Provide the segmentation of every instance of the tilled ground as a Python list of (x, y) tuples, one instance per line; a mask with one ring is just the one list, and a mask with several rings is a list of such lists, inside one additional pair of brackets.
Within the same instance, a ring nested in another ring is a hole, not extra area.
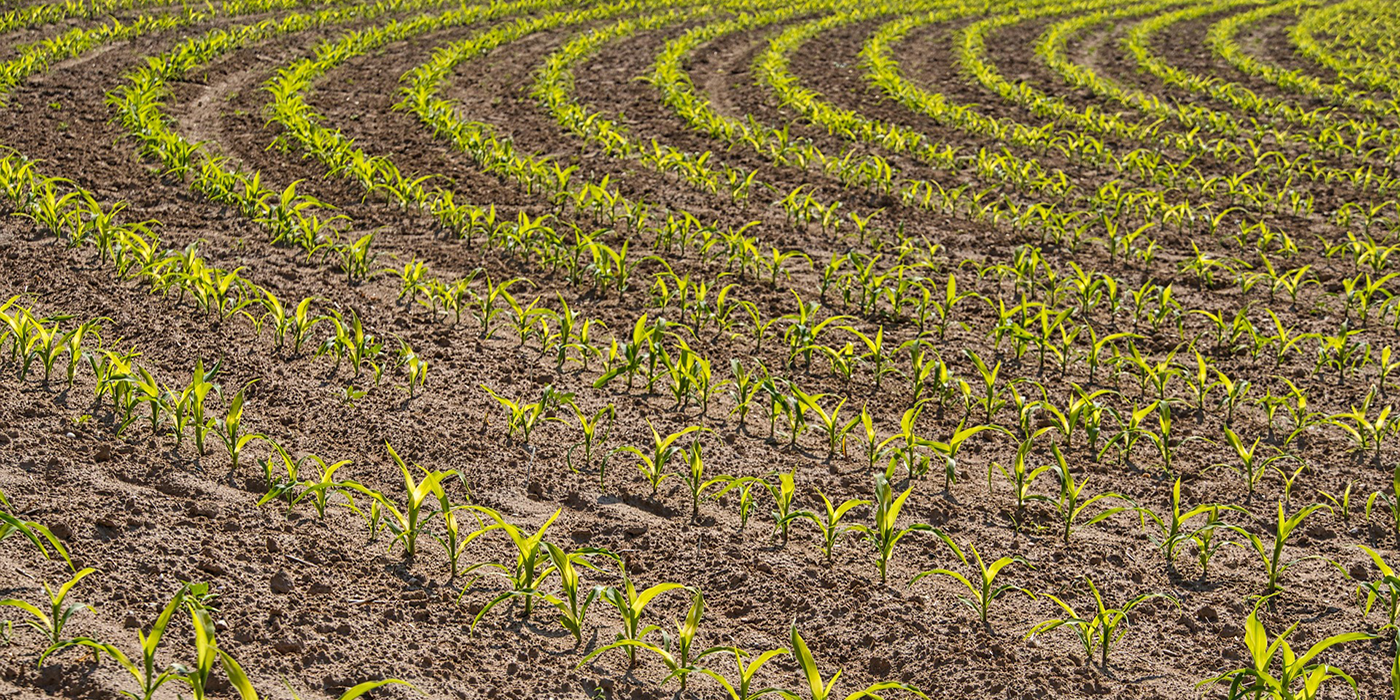
[[(548, 385), (570, 394), (586, 414), (614, 404), (618, 419), (598, 454), (700, 424), (706, 474), (761, 478), (795, 469), (798, 508), (871, 497), (873, 478), (856, 434), (832, 456), (817, 429), (793, 441), (758, 406), (741, 422), (723, 391), (707, 409), (677, 408), (663, 385), (594, 388), (601, 360), (558, 368), (534, 340), (520, 343), (503, 320), (489, 339), (479, 324), (401, 300), (398, 278), (387, 272), (351, 285), (332, 260), (270, 245), (259, 226), (142, 158), (107, 104), (108, 90), (191, 33), (148, 35), (57, 63), (15, 88), (0, 111), (0, 141), (109, 202), (126, 202), (125, 219), (156, 220), (165, 247), (187, 247), (292, 301), (314, 296), (327, 309), (354, 310), (390, 345), (402, 337), (432, 364), (427, 386), (411, 395), (393, 373), (379, 384), (307, 349), (279, 349), (245, 317), (216, 320), (184, 295), (153, 293), (86, 248), (64, 248), (18, 217), (0, 221), (0, 296), (74, 319), (101, 318), (104, 342), (133, 350), (155, 375), (182, 384), (198, 361), (217, 364), (224, 394), (250, 383), (246, 424), (294, 454), (352, 461), (337, 474), (402, 498), (402, 475), (384, 446), (431, 470), (451, 470), (450, 499), (494, 509), (530, 532), (559, 512), (545, 539), (567, 549), (603, 548), (619, 554), (638, 588), (671, 581), (703, 591), (706, 608), (697, 644), (761, 651), (786, 647), (795, 624), (827, 674), (842, 668), (842, 694), (884, 679), (911, 683), (932, 697), (1188, 698), (1199, 680), (1248, 664), (1242, 627), (1265, 583), (1258, 556), (1244, 547), (1223, 547), (1203, 573), (1188, 542), (1174, 566), (1166, 562), (1142, 516), (1127, 511), (1062, 540), (1053, 507), (1044, 501), (1016, 510), (1008, 483), (987, 471), (1014, 458), (1015, 440), (989, 431), (969, 440), (946, 487), (940, 471), (895, 486), (912, 489), (900, 523), (925, 523), (990, 557), (1023, 557), (1002, 576), (1037, 595), (1007, 594), (982, 626), (946, 577), (909, 581), (931, 567), (963, 568), (937, 536), (914, 531), (901, 543), (882, 584), (870, 545), (847, 532), (828, 563), (808, 520), (776, 533), (771, 496), (759, 486), (746, 524), (735, 492), (692, 509), (679, 475), (652, 491), (627, 453), (610, 454), (600, 490), (601, 458), (580, 466), (573, 412), (562, 408), (527, 439), (507, 437), (501, 410), (482, 385), (508, 397), (535, 397)], [(651, 653), (630, 668), (621, 651), (580, 663), (620, 632), (615, 610), (595, 601), (578, 645), (543, 603), (526, 619), (517, 600), (475, 617), (506, 585), (486, 568), (451, 578), (443, 548), (425, 536), (414, 558), (344, 507), (319, 518), (309, 503), (256, 505), (270, 485), (261, 463), (246, 459), (236, 470), (217, 444), (204, 456), (139, 419), (119, 437), (90, 372), (76, 382), (20, 380), (11, 362), (0, 379), (0, 488), (18, 515), (49, 525), (93, 574), (72, 592), (84, 604), (65, 631), (136, 651), (136, 639), (185, 581), (211, 584), (221, 647), (245, 666), (259, 691), (271, 697), (334, 695), (366, 679), (404, 678), (435, 698), (722, 698), (719, 685), (695, 673), (682, 691)], [(263, 83), (322, 41), (384, 19), (305, 32), (233, 51), (174, 85), (164, 104), (177, 130), (280, 190), (291, 183), (349, 216), (347, 236), (375, 232), (382, 267), (423, 260), (445, 280), (483, 269), (497, 280), (524, 277), (515, 295), (567, 302), (624, 342), (640, 314), (660, 315), (648, 288), (663, 268), (728, 285), (768, 318), (818, 297), (818, 272), (831, 254), (870, 246), (814, 225), (790, 227), (773, 201), (800, 184), (855, 211), (881, 210), (879, 221), (943, 246), (926, 276), (1012, 305), (1024, 290), (963, 263), (1007, 262), (1029, 238), (999, 223), (921, 209), (841, 182), (815, 165), (796, 169), (689, 128), (643, 80), (663, 46), (700, 21), (611, 42), (575, 70), (578, 100), (626, 125), (628, 133), (751, 170), (770, 186), (741, 206), (570, 136), (529, 94), (536, 70), (569, 40), (606, 22), (537, 33), (460, 67), (446, 90), (463, 119), (490, 123), (522, 152), (546, 155), (630, 196), (733, 227), (756, 219), (761, 247), (805, 250), (817, 269), (769, 279), (687, 252), (656, 250), (625, 295), (571, 284), (557, 271), (478, 241), (446, 237), (431, 216), (366, 193), (293, 149), (275, 148)], [(1394, 450), (1354, 455), (1339, 430), (1315, 427), (1290, 445), (1307, 469), (1289, 486), (1271, 474), (1252, 496), (1227, 463), (1218, 407), (1196, 413), (1179, 378), (1172, 386), (1179, 443), (1169, 475), (1144, 442), (1123, 462), (1074, 436), (1062, 454), (1091, 494), (1110, 490), (1160, 515), (1180, 475), (1183, 504), (1220, 503), (1252, 510), (1221, 515), (1268, 542), (1276, 502), (1286, 497), (1290, 512), (1351, 487), (1351, 512), (1316, 511), (1287, 545), (1286, 591), (1263, 616), (1272, 633), (1302, 619), (1293, 647), (1380, 624), (1357, 609), (1355, 579), (1375, 577), (1362, 543), (1395, 561), (1396, 532), (1361, 513), (1366, 495), (1389, 489)], [(361, 148), (511, 218), (554, 211), (542, 198), (481, 169), (395, 107), (403, 75), (443, 45), (489, 28), (482, 26), (427, 34), (351, 60), (320, 80), (307, 103)], [(1289, 265), (1311, 265), (1318, 279), (1296, 305), (1230, 284), (1203, 285), (1178, 268), (1192, 237), (1162, 233), (1163, 253), (1150, 264), (1111, 259), (1098, 247), (1043, 246), (1045, 260), (1066, 275), (1071, 261), (1134, 285), (1172, 283), (1181, 308), (1226, 312), (1265, 305), (1301, 332), (1327, 332), (1339, 323), (1335, 297), (1355, 266), (1306, 246)], [(1221, 347), (1199, 314), (1154, 331), (1132, 317), (1131, 306), (1083, 319), (1101, 335), (1130, 329), (1155, 362), (1170, 356), (1194, 373), (1190, 341), (1231, 377), (1282, 394), (1289, 379), (1326, 415), (1348, 410), (1376, 380), (1374, 367), (1343, 377), (1315, 372), (1311, 347), (1281, 361)], [(1041, 362), (990, 338), (999, 318), (992, 303), (966, 300), (947, 334), (929, 339), (956, 375), (978, 383), (967, 349), (998, 362), (1025, 397), (1067, 400), (1074, 388), (1119, 390), (1114, 405), (1127, 412), (1152, 400), (1130, 376)], [(801, 121), (752, 77), (751, 64), (783, 24), (706, 43), (687, 63), (696, 86), (722, 114), (792, 128), (826, 152), (879, 151)], [(727, 377), (731, 360), (761, 362), (815, 394), (846, 398), (846, 421), (866, 406), (886, 438), (914, 399), (905, 377), (839, 379), (819, 359), (788, 368), (782, 335), (762, 341), (710, 328), (683, 338)], [(833, 103), (974, 151), (980, 138), (909, 111), (866, 84), (857, 53), (879, 21), (845, 25), (801, 47), (791, 72)], [(37, 665), (41, 636), (17, 623), (0, 652), (3, 697), (115, 698), (132, 680), (111, 660), (68, 648)], [(951, 42), (958, 24), (915, 31), (899, 47), (906, 75), (999, 118), (1032, 120), (961, 73)], [(1171, 594), (1137, 606), (1107, 668), (1088, 658), (1067, 629), (1027, 637), (1034, 624), (1062, 613), (1046, 593), (1086, 610), (1089, 580), (1115, 604), (1150, 592)], [(998, 32), (993, 53), (1003, 74), (1089, 105), (1097, 98), (1063, 88), (1033, 52), (1050, 19)], [(66, 572), (17, 535), (0, 542), (0, 595), (33, 600)], [(1121, 56), (1122, 27), (1103, 26), (1072, 44), (1074, 55), (1124, 83), (1181, 98)], [(1355, 678), (1365, 697), (1383, 697), (1393, 657), (1393, 634), (1334, 648), (1325, 658)], [(1227, 74), (1201, 43), (1212, 18), (1184, 25), (1155, 48), (1184, 69)], [(922, 335), (915, 324), (885, 311), (862, 315), (832, 292), (824, 308), (868, 335), (882, 326), (892, 348)], [(1277, 444), (1286, 419), (1245, 403), (1231, 420), (1239, 434)], [(489, 531), (467, 547), (462, 564), (515, 561), (504, 533)], [(648, 607), (643, 620), (671, 633), (692, 599), (673, 590)], [(942, 440), (965, 416), (955, 399), (921, 414), (921, 430)], [(796, 662), (784, 654), (758, 674), (756, 686), (800, 687)], [(192, 657), (191, 628), (182, 616), (162, 646), (162, 664)], [(892, 154), (905, 176), (982, 184), (974, 172), (953, 174)], [(1273, 22), (1258, 27), (1259, 55), (1295, 67)], [(1276, 219), (1294, 230), (1344, 236), (1321, 215)], [(1053, 153), (1043, 161), (1088, 181), (1113, 175)], [(1325, 211), (1357, 195), (1346, 187), (1308, 183)], [(617, 568), (596, 556), (585, 586), (622, 585)], [(1029, 457), (1033, 467), (1053, 462), (1048, 435)], [(1380, 347), (1395, 333), (1373, 323), (1362, 338)], [(596, 227), (586, 216), (561, 213), (559, 226)], [(856, 506), (850, 522), (869, 523), (871, 507)], [(1004, 407), (994, 420), (1011, 427), (1016, 410)], [(27, 41), (57, 33), (40, 27), (18, 37)], [(368, 391), (354, 402), (343, 399), (346, 385)], [(1048, 473), (1034, 491), (1054, 495)], [(221, 680), (213, 695), (235, 696)]]

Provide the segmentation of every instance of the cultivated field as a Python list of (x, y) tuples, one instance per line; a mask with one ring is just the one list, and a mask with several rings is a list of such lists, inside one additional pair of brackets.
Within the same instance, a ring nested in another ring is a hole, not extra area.
[(1400, 552), (1400, 271), (1400, 6), (1392, 0), (872, 0), (626, 1), (5, 0), (0, 26), (0, 207), (0, 424), (0, 698), (160, 698), (790, 698), (1399, 698)]

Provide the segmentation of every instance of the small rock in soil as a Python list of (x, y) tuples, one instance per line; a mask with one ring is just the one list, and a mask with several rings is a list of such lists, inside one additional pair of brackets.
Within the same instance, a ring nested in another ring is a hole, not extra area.
[(280, 570), (270, 579), (270, 587), (274, 593), (284, 594), (289, 593), (292, 589), (292, 582), (290, 577), (285, 570)]
[(188, 510), (189, 517), (198, 517), (214, 519), (218, 517), (221, 512), (221, 508), (217, 505), (202, 503), (192, 503)]

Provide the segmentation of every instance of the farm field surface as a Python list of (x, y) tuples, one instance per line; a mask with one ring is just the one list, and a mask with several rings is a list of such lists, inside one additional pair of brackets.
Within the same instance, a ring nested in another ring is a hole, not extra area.
[(1393, 0), (744, 0), (506, 1), (168, 0), (7, 1), (0, 5), (0, 208), (0, 369), (0, 700), (46, 698), (838, 699), (877, 698), (1400, 698), (1400, 422), (1392, 410), (1400, 387), (1400, 9)]

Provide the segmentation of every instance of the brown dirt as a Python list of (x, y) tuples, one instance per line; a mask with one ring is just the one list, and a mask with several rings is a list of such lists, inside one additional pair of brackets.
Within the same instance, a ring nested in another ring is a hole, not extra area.
[[(1087, 575), (1116, 602), (1145, 592), (1170, 592), (1181, 604), (1156, 601), (1138, 608), (1108, 670), (1087, 662), (1072, 635), (1062, 630), (1025, 640), (1029, 627), (1060, 612), (1047, 598), (1006, 597), (993, 608), (991, 630), (979, 625), (944, 578), (905, 585), (919, 571), (958, 562), (938, 539), (915, 532), (899, 548), (886, 586), (878, 582), (870, 546), (849, 538), (825, 564), (813, 528), (799, 522), (786, 543), (772, 536), (771, 498), (761, 493), (743, 530), (733, 498), (704, 504), (695, 523), (678, 478), (653, 495), (624, 454), (612, 456), (607, 488), (599, 492), (596, 469), (571, 474), (564, 457), (579, 435), (573, 422), (547, 422), (526, 445), (507, 439), (499, 408), (478, 385), (512, 396), (536, 395), (547, 383), (573, 393), (587, 412), (615, 403), (620, 421), (605, 447), (648, 444), (648, 422), (664, 432), (701, 424), (707, 472), (748, 477), (796, 467), (799, 507), (818, 508), (817, 488), (837, 500), (870, 497), (871, 477), (856, 447), (829, 460), (819, 435), (770, 439), (759, 408), (741, 428), (722, 397), (702, 416), (658, 393), (591, 388), (598, 368), (556, 370), (533, 341), (521, 347), (507, 332), (483, 341), (474, 321), (455, 326), (396, 302), (398, 284), (387, 274), (351, 287), (338, 271), (269, 245), (254, 224), (204, 199), (140, 161), (103, 100), (126, 72), (180, 39), (170, 35), (145, 38), (56, 66), (17, 89), (0, 115), (2, 141), (110, 201), (126, 201), (131, 219), (157, 218), (168, 246), (197, 241), (212, 265), (236, 267), (289, 301), (315, 295), (333, 307), (358, 309), (372, 327), (409, 339), (432, 362), (427, 389), (410, 400), (393, 378), (374, 388), (323, 358), (279, 354), (242, 319), (217, 324), (184, 298), (154, 296), (133, 282), (119, 282), (89, 250), (65, 250), (13, 216), (0, 221), (0, 299), (23, 293), (44, 313), (107, 318), (103, 336), (140, 351), (143, 364), (172, 385), (184, 383), (195, 361), (223, 359), (219, 382), (228, 390), (254, 379), (246, 423), (295, 453), (353, 460), (340, 474), (401, 498), (402, 478), (383, 445), (431, 469), (458, 470), (451, 497), (494, 508), (531, 530), (561, 510), (546, 539), (568, 548), (591, 546), (622, 552), (638, 585), (678, 582), (704, 590), (707, 606), (699, 643), (763, 650), (786, 646), (789, 625), (796, 621), (827, 674), (843, 668), (844, 692), (887, 678), (914, 683), (933, 697), (1184, 698), (1202, 678), (1245, 664), (1241, 625), (1264, 581), (1252, 552), (1226, 547), (1201, 578), (1187, 550), (1173, 568), (1126, 513), (1060, 542), (1050, 507), (1034, 503), (1017, 530), (1005, 482), (986, 482), (987, 465), (1013, 457), (1010, 440), (982, 435), (970, 441), (949, 491), (936, 476), (916, 481), (901, 523), (928, 523), (994, 557), (1016, 553), (1035, 567), (1008, 569), (1007, 580), (1084, 606)], [(662, 698), (679, 692), (654, 656), (630, 670), (616, 652), (579, 668), (581, 652), (545, 609), (522, 621), (519, 605), (498, 607), (472, 631), (473, 615), (503, 587), (497, 578), (449, 580), (442, 549), (427, 540), (412, 561), (342, 508), (320, 521), (310, 507), (254, 506), (267, 487), (261, 468), (248, 461), (235, 474), (217, 449), (200, 458), (137, 422), (122, 439), (114, 436), (109, 406), (94, 407), (90, 373), (70, 389), (19, 379), (0, 364), (0, 488), (24, 517), (59, 526), (79, 563), (100, 570), (74, 590), (94, 611), (77, 613), (70, 629), (128, 650), (183, 580), (209, 581), (219, 595), (220, 645), (244, 664), (261, 693), (286, 698), (279, 676), (308, 699), (382, 676), (409, 679), (434, 698)], [(386, 261), (421, 258), (447, 280), (482, 266), (499, 278), (527, 276), (550, 304), (557, 294), (622, 337), (649, 304), (644, 280), (623, 297), (576, 288), (532, 263), (469, 241), (444, 240), (428, 217), (371, 201), (299, 154), (267, 150), (277, 131), (264, 125), (262, 81), (336, 29), (234, 51), (176, 90), (167, 107), (184, 133), (262, 173), (270, 187), (304, 179), (306, 192), (345, 208), (359, 230), (380, 230)], [(765, 239), (809, 249), (819, 264), (841, 243), (819, 233), (783, 230), (780, 211), (757, 203), (743, 210), (587, 149), (544, 116), (528, 94), (531, 71), (573, 31), (542, 34), (465, 67), (450, 89), (465, 117), (494, 123), (524, 150), (576, 161), (629, 194), (729, 221), (765, 218)], [(433, 140), (410, 115), (391, 111), (399, 76), (440, 45), (476, 28), (433, 35), (356, 60), (327, 76), (309, 100), (328, 122), (412, 173), (441, 173), (470, 200), (539, 213), (543, 205)], [(1146, 271), (1109, 262), (1098, 249), (1045, 251), (1062, 275), (1072, 260), (1132, 284), (1173, 282), (1185, 308), (1229, 310), (1265, 304), (1293, 326), (1319, 332), (1337, 327), (1339, 281), (1351, 268), (1308, 247), (1293, 264), (1312, 264), (1327, 289), (1310, 288), (1298, 309), (1231, 286), (1202, 289), (1164, 260)], [(620, 42), (578, 71), (581, 100), (607, 113), (624, 113), (633, 133), (696, 150), (724, 149), (688, 129), (636, 81), (672, 30)], [(5, 698), (114, 698), (131, 680), (112, 663), (67, 650), (36, 668), (40, 636), (17, 625), (10, 646), (0, 646), (0, 688)], [(1334, 633), (1377, 627), (1354, 606), (1354, 583), (1316, 559), (1285, 576), (1286, 595), (1265, 618), (1272, 632), (1301, 619), (1295, 649)], [(798, 54), (793, 70), (834, 101), (949, 138), (963, 138), (862, 91), (855, 50), (872, 25), (860, 24)], [(1082, 365), (1040, 373), (1033, 352), (1019, 359), (987, 337), (996, 315), (972, 300), (958, 308), (962, 327), (933, 342), (957, 376), (976, 382), (965, 348), (1003, 361), (1002, 376), (1037, 381), (1061, 404), (1076, 384), (1095, 389)], [(1379, 465), (1348, 454), (1339, 430), (1321, 429), (1299, 438), (1298, 455), (1311, 466), (1291, 490), (1293, 509), (1354, 482), (1356, 495), (1389, 488), (1392, 447)], [(1194, 440), (1176, 454), (1185, 503), (1247, 504), (1260, 518), (1231, 517), (1254, 533), (1264, 533), (1282, 483), (1271, 476), (1250, 502), (1237, 475), (1211, 466), (1234, 459), (1223, 445)], [(747, 72), (765, 34), (752, 32), (706, 47), (691, 67), (725, 111), (777, 122), (785, 117)], [(1341, 381), (1312, 373), (1311, 350), (1278, 366), (1203, 343), (1221, 369), (1279, 393), (1284, 375), (1309, 391), (1315, 411), (1345, 411), (1376, 378), (1373, 367)], [(1065, 457), (1093, 493), (1111, 489), (1161, 513), (1173, 482), (1144, 448), (1122, 465), (1087, 448), (1080, 434)], [(1356, 544), (1374, 545), (1392, 564), (1400, 554), (1390, 529), (1321, 511), (1287, 549), (1374, 575)], [(942, 280), (961, 260), (1006, 260), (1023, 238), (1007, 229), (894, 208), (888, 215), (948, 246), (948, 258), (929, 275)], [(868, 404), (884, 434), (892, 432), (911, 396), (900, 377), (875, 386), (867, 369), (846, 387), (819, 363), (784, 371), (805, 389)], [(40, 581), (60, 581), (64, 571), (15, 536), (0, 543), (0, 595), (37, 599)], [(1337, 647), (1324, 658), (1357, 678), (1365, 697), (1381, 697), (1392, 658), (1390, 638)], [(709, 332), (689, 342), (725, 375), (731, 358), (783, 366), (781, 337), (762, 345)], [(1161, 334), (1099, 309), (1091, 320), (1101, 334), (1133, 326), (1154, 359), (1208, 329), (1198, 315)], [(775, 287), (739, 275), (723, 278), (770, 316), (794, 310), (789, 286), (814, 299), (812, 274)], [(954, 81), (942, 30), (928, 30), (904, 42), (922, 80)], [(1040, 76), (1030, 46), (1041, 25), (998, 36), (1007, 77)], [(841, 188), (824, 175), (780, 169), (736, 148), (723, 156), (785, 186), (810, 181), (829, 194)], [(610, 643), (619, 628), (613, 611), (599, 602), (590, 610), (583, 651)], [(1182, 407), (1175, 414), (1181, 435), (1220, 438), (1221, 411), (1198, 416)], [(507, 539), (493, 531), (470, 546), (464, 561), (513, 561)], [(878, 315), (849, 322), (898, 342), (917, 336), (911, 324)], [(1015, 303), (1011, 285), (961, 269), (959, 287)], [(670, 592), (644, 618), (669, 630), (687, 609), (686, 596)], [(962, 414), (952, 407), (926, 413), (919, 426), (929, 436), (947, 437)], [(1265, 416), (1253, 405), (1239, 409), (1234, 428), (1249, 439), (1269, 434)], [(784, 656), (759, 675), (761, 683), (797, 689), (796, 665)], [(191, 633), (184, 620), (173, 626), (162, 660), (188, 659)], [(679, 270), (712, 280), (724, 268), (667, 255)], [(697, 675), (680, 697), (719, 698), (719, 686)], [(587, 585), (617, 585), (619, 577), (606, 569), (582, 573)], [(336, 395), (348, 382), (371, 390), (352, 406)], [(1372, 326), (1362, 337), (1378, 346), (1394, 342), (1392, 331)], [(840, 148), (838, 138), (805, 127), (824, 150)], [(1119, 408), (1142, 401), (1127, 377)], [(987, 103), (960, 77), (955, 96)], [(1036, 466), (1054, 459), (1043, 441), (1031, 459)], [(832, 295), (831, 311), (854, 314)]]

